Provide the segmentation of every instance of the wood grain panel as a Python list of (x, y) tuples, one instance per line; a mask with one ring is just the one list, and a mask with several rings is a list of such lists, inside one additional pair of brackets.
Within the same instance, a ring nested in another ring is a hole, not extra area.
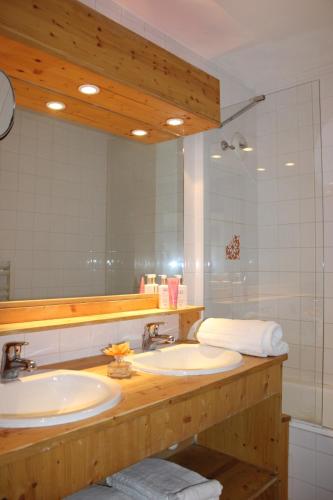
[[(0, 67), (12, 77), (42, 88), (50, 90), (58, 94), (60, 100), (60, 94), (83, 101), (81, 105), (97, 106), (116, 113), (125, 117), (141, 121), (141, 129), (145, 123), (146, 128), (152, 128), (160, 130), (175, 137), (191, 134), (211, 128), (212, 124), (204, 118), (199, 117), (168, 102), (163, 102), (152, 96), (146, 95), (137, 90), (106, 78), (98, 74), (25, 44), (0, 36)], [(78, 86), (85, 83), (90, 83), (100, 87), (101, 92), (94, 96), (86, 96), (78, 91)], [(176, 127), (168, 126), (165, 121), (171, 117), (178, 117), (184, 120), (184, 125)], [(22, 86), (16, 90), (18, 97), (28, 105), (27, 99), (28, 91)], [(129, 125), (126, 130), (126, 135), (134, 126)], [(37, 110), (43, 112), (48, 112), (42, 108)], [(100, 128), (104, 128), (104, 122), (102, 121)], [(34, 109), (32, 104), (30, 109)], [(66, 111), (62, 114), (66, 115)]]
[(254, 465), (270, 470), (276, 474), (278, 470), (280, 443), (281, 411), (281, 394), (276, 396), (262, 402), (258, 405), (254, 406), (223, 423), (223, 429), (219, 424), (198, 436), (198, 441), (200, 444), (243, 460)]
[(196, 472), (210, 479), (217, 479), (223, 486), (223, 491), (221, 496), (221, 500), (252, 500), (257, 499), (264, 500), (278, 500), (277, 489), (276, 487), (278, 480), (277, 476), (266, 471), (243, 462), (236, 460), (225, 454), (197, 445), (192, 445), (179, 452), (172, 455), (169, 460), (173, 462)]
[[(92, 127), (133, 140), (149, 144), (169, 140), (175, 137), (162, 130), (152, 128), (149, 124), (141, 122), (133, 118), (121, 115), (100, 107), (91, 105), (80, 100), (35, 86), (15, 78), (11, 78), (15, 92), (17, 104), (25, 108), (52, 116), (57, 118)], [(66, 106), (65, 110), (53, 111), (46, 107), (46, 102), (55, 100), (63, 102)], [(141, 137), (137, 137), (130, 134), (132, 129), (144, 129), (148, 131), (148, 135)]]
[(180, 318), (180, 322), (179, 335), (180, 340), (183, 341), (187, 340), (188, 334), (191, 328), (196, 322), (200, 320), (201, 316), (201, 312), (199, 311), (190, 312), (186, 315), (182, 315)]
[(204, 446), (227, 454), (256, 466), (264, 468), (279, 475), (278, 488), (279, 492), (278, 499), (287, 500), (288, 496), (288, 438), (289, 420), (284, 420), (281, 414), (281, 393), (274, 396), (263, 401), (239, 414), (209, 429), (198, 436), (198, 442)]
[(284, 415), (283, 414), (281, 424), (280, 449), (279, 462), (278, 466), (280, 482), (279, 486), (280, 492), (280, 498), (284, 500), (288, 500), (288, 478), (289, 472), (288, 468), (289, 456), (289, 428), (290, 418), (288, 415)]
[[(245, 356), (243, 365), (235, 370), (213, 375), (183, 377), (161, 376), (148, 374), (139, 372), (129, 379), (120, 382), (124, 396), (121, 402), (116, 407), (97, 416), (82, 421), (58, 426), (32, 429), (10, 429), (0, 430), (0, 465), (9, 461), (14, 461), (19, 457), (25, 457), (32, 453), (39, 453), (46, 447), (61, 443), (68, 438), (79, 437), (96, 430), (96, 425), (103, 427), (113, 426), (119, 423), (146, 413), (149, 408), (159, 411), (163, 408), (168, 409), (180, 401), (184, 401), (190, 396), (198, 396), (212, 390), (218, 391), (215, 395), (228, 393), (231, 399), (232, 392), (236, 392), (236, 398), (241, 399), (241, 408), (244, 409), (258, 401), (258, 395), (251, 396), (247, 399), (238, 397), (239, 387), (246, 387), (250, 389), (254, 380), (262, 380), (262, 391), (261, 398), (268, 398), (278, 393), (281, 382), (277, 380), (275, 367), (283, 362), (288, 357), (282, 356), (275, 358), (256, 358)], [(209, 418), (217, 423), (219, 417), (227, 418), (242, 410), (235, 404), (220, 404), (212, 398), (211, 404), (205, 409), (210, 412)], [(107, 366), (97, 366), (92, 368), (87, 368), (87, 371), (106, 376)], [(56, 368), (71, 368), (68, 364), (59, 363)], [(271, 375), (271, 370), (274, 375), (270, 377), (269, 387), (265, 384), (267, 377)], [(208, 416), (206, 416), (201, 429), (206, 428)], [(71, 367), (79, 370), (77, 359)], [(81, 369), (85, 366), (86, 361), (81, 359)], [(238, 381), (248, 379), (240, 386)], [(214, 410), (219, 414), (211, 413), (211, 405)]]
[[(233, 415), (277, 394), (281, 386), (279, 365), (285, 357), (270, 360), (246, 358), (243, 366), (229, 373), (197, 377), (165, 377), (139, 373), (131, 379), (121, 382), (124, 397), (118, 406), (100, 415), (84, 421), (52, 428), (36, 429), (6, 430), (0, 432), (0, 498), (46, 499), (51, 500), (61, 498), (141, 459), (163, 450), (176, 441), (181, 441), (201, 432)], [(99, 367), (88, 371), (105, 374), (107, 367)], [(260, 385), (261, 393), (256, 390)]]
[(140, 294), (129, 294), (129, 295), (93, 297), (85, 297), (54, 299), (13, 301), (0, 303), (0, 335), (26, 331), (32, 332), (62, 327), (70, 327), (88, 324), (95, 324), (164, 315), (176, 314), (180, 316), (179, 323), (180, 333), (183, 338), (187, 337), (190, 328), (195, 320), (200, 317), (203, 306), (189, 306), (179, 309), (158, 309), (158, 295)]
[[(160, 142), (174, 136), (185, 135), (217, 127), (220, 123), (219, 81), (215, 78), (75, 0), (0, 0), (0, 64), (12, 77), (70, 98), (77, 98), (79, 83), (96, 83), (103, 91), (95, 97), (80, 96), (81, 105), (59, 116), (87, 124), (87, 113), (81, 109), (93, 102), (96, 107), (116, 113), (110, 116), (113, 123), (113, 133), (126, 136), (141, 121), (141, 128), (152, 130), (150, 142)], [(39, 106), (39, 99), (23, 85), (17, 85), (17, 93), (23, 106), (45, 112), (44, 106)], [(110, 127), (105, 128), (106, 120), (101, 117), (101, 112), (94, 111), (90, 125), (110, 131)], [(173, 128), (165, 124), (166, 118), (181, 117), (186, 121), (183, 126)], [(133, 121), (132, 125), (126, 126), (126, 118)]]
[(63, 318), (70, 318), (81, 317), (87, 315), (91, 316), (96, 315), (128, 312), (142, 310), (149, 310), (156, 307), (157, 303), (157, 296), (151, 295), (128, 295), (126, 298), (106, 300), (86, 301), (83, 297), (81, 301), (72, 302), (69, 298), (66, 302), (60, 303), (51, 303), (35, 305), (33, 300), (27, 301), (21, 306), (6, 308), (0, 308), (0, 324), (11, 323), (16, 323), (43, 320), (49, 320)]
[(219, 84), (218, 80), (167, 51), (90, 8), (75, 0), (0, 0), (0, 32), (51, 53), (56, 54), (68, 61), (86, 68), (111, 79), (142, 90), (147, 94), (178, 104), (182, 108), (219, 122)]

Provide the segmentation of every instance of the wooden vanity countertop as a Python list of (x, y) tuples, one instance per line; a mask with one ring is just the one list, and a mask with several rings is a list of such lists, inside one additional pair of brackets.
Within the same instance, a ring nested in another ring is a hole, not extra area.
[[(78, 439), (92, 432), (117, 425), (123, 422), (137, 418), (154, 409), (161, 409), (175, 403), (225, 385), (251, 374), (275, 365), (279, 365), (288, 358), (284, 355), (277, 357), (260, 358), (245, 356), (243, 365), (231, 371), (212, 375), (190, 376), (181, 377), (156, 375), (139, 372), (135, 372), (131, 378), (119, 381), (122, 391), (122, 398), (120, 403), (113, 408), (93, 417), (73, 423), (41, 428), (6, 429), (0, 428), (0, 465), (13, 462), (19, 457), (23, 458), (32, 454), (42, 452), (68, 440)], [(47, 368), (58, 369), (81, 369), (106, 376), (107, 366), (107, 356), (97, 356), (92, 358), (87, 358), (48, 366)], [(13, 382), (13, 390), (16, 383)]]

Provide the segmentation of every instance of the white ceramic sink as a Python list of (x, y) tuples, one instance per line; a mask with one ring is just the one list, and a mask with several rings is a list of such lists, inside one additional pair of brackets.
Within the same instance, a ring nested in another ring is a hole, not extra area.
[(25, 376), (18, 380), (0, 384), (0, 427), (11, 428), (49, 426), (81, 420), (98, 414), (113, 407), (121, 400), (121, 390), (119, 384), (107, 377), (85, 372), (66, 370), (54, 370)]
[(236, 368), (242, 364), (242, 356), (240, 353), (215, 347), (199, 344), (180, 344), (161, 349), (140, 353), (132, 357), (133, 368), (141, 371), (165, 375), (182, 376), (212, 374), (227, 371)]

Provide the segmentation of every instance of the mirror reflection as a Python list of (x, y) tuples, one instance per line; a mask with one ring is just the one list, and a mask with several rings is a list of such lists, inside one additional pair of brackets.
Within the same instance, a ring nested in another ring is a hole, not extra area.
[(14, 121), (15, 99), (14, 92), (10, 81), (6, 74), (0, 70), (0, 140), (6, 137), (10, 131), (13, 125)]
[(11, 132), (0, 144), (0, 300), (9, 300), (131, 293), (137, 293), (141, 276), (146, 273), (167, 274), (171, 275), (182, 272), (183, 249), (183, 147), (181, 139), (150, 145), (146, 145), (19, 108), (15, 112), (15, 124)]

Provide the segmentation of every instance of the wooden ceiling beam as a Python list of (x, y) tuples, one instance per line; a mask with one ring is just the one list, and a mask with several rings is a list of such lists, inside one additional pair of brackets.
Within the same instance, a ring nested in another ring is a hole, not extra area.
[[(149, 125), (149, 130), (156, 130), (146, 142), (156, 142), (177, 136), (187, 135), (217, 127), (220, 123), (219, 84), (218, 80), (151, 42), (75, 0), (0, 0), (0, 67), (13, 77), (34, 86), (78, 100), (91, 111), (92, 105), (120, 116), (118, 130), (123, 130), (128, 118), (130, 125), (125, 133), (118, 133), (126, 136), (136, 127), (134, 123), (139, 122)], [(78, 93), (78, 86), (83, 83), (94, 83), (101, 88), (100, 94), (88, 97)], [(173, 128), (166, 125), (166, 118), (179, 117), (184, 119), (185, 125)], [(19, 99), (28, 105), (27, 95), (18, 92), (28, 92), (28, 86), (16, 83)], [(40, 102), (34, 89), (30, 92), (34, 97), (33, 103)], [(100, 111), (95, 111), (91, 120), (93, 122)], [(38, 106), (38, 111), (46, 111)], [(86, 116), (86, 112), (79, 114)]]

